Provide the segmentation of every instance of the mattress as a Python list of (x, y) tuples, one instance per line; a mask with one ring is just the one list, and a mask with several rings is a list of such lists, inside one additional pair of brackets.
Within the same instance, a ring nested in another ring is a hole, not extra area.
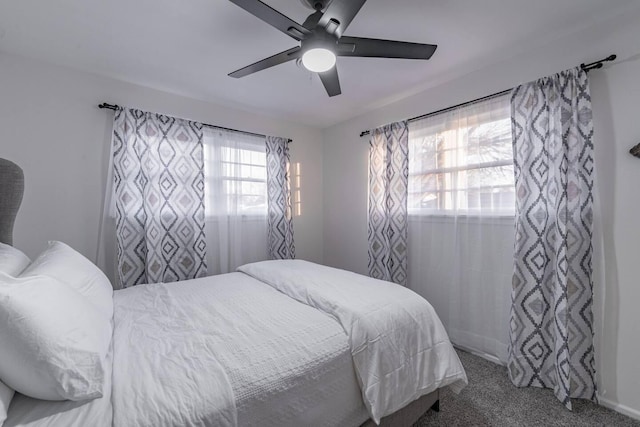
[[(346, 335), (335, 320), (315, 309), (299, 303), (259, 281), (241, 273), (232, 273), (178, 283), (141, 286), (115, 292), (114, 364), (113, 389), (114, 425), (215, 425), (216, 415), (206, 404), (210, 396), (202, 395), (220, 392), (219, 386), (202, 393), (208, 373), (184, 368), (210, 366), (202, 355), (209, 352), (223, 368), (233, 393), (239, 426), (297, 426), (301, 425), (356, 426), (368, 419), (368, 414), (362, 402)], [(173, 348), (183, 320), (197, 326), (180, 346), (194, 349), (193, 355)], [(164, 390), (157, 391), (158, 380), (167, 383)], [(162, 316), (148, 317), (156, 310), (163, 311)], [(171, 374), (177, 369), (184, 375), (183, 379)], [(193, 359), (196, 353), (202, 358), (195, 363)], [(154, 398), (147, 398), (151, 390)]]

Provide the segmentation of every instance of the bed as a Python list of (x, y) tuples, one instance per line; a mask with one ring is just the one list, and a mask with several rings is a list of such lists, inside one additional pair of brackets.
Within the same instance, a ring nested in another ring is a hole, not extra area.
[[(352, 273), (299, 260), (255, 262), (241, 267), (238, 272), (167, 284), (143, 285), (113, 292), (112, 338), (106, 351), (103, 393), (101, 397), (83, 401), (35, 399), (17, 392), (11, 401), (4, 426), (180, 426), (184, 425), (277, 426), (311, 426), (410, 425), (431, 407), (438, 409), (440, 389), (448, 385), (458, 391), (467, 383), (466, 375), (440, 321), (429, 304), (408, 289)], [(0, 241), (12, 241), (5, 234)]]

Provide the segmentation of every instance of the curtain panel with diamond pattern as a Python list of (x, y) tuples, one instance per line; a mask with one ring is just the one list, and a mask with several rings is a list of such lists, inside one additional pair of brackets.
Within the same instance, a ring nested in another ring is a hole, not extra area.
[(115, 205), (116, 211), (117, 272), (121, 287), (128, 287), (145, 283), (171, 282), (205, 276), (207, 269), (206, 260), (203, 159), (203, 125), (195, 122), (129, 108), (121, 108), (115, 112), (112, 144)]
[(408, 123), (404, 121), (387, 125), (371, 131), (369, 154), (368, 226), (368, 269), (371, 277), (394, 282), (403, 286), (407, 284), (407, 224), (408, 157)]
[(516, 193), (516, 229), (509, 354), (508, 366), (510, 378), (515, 385), (552, 388), (558, 399), (571, 410), (571, 398), (596, 399), (592, 304), (593, 300), (592, 243), (594, 167), (593, 152), (593, 127), (590, 91), (586, 72), (578, 67), (515, 88), (512, 94), (511, 107)]
[(267, 136), (266, 142), (268, 217), (268, 233), (267, 240), (270, 259), (295, 259), (295, 248), (293, 236), (293, 228), (290, 183), (290, 157), (287, 139), (279, 137)]

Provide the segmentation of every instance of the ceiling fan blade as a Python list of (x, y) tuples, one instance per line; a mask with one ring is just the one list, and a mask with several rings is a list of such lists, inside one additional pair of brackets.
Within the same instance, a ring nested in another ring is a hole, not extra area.
[(415, 43), (387, 40), (353, 37), (346, 37), (339, 38), (338, 47), (336, 54), (339, 56), (369, 57), (392, 58), (417, 59), (429, 59), (437, 49), (437, 45)]
[(301, 47), (295, 47), (277, 54), (230, 73), (229, 76), (237, 78), (243, 77), (254, 73), (286, 62), (298, 58), (301, 54)]
[(262, 2), (258, 0), (229, 0), (233, 3), (270, 25), (293, 38), (299, 41), (303, 40), (306, 35), (310, 34), (310, 31), (281, 13)]
[(328, 6), (318, 24), (318, 26), (326, 29), (329, 33), (334, 34), (339, 38), (344, 32), (366, 1), (367, 0), (333, 0)]
[(337, 69), (337, 65), (331, 69), (325, 72), (317, 73), (321, 80), (330, 98), (331, 97), (341, 94), (340, 84)]

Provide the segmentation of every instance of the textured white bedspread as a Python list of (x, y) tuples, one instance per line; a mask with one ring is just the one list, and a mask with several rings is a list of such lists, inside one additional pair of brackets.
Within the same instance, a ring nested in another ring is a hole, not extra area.
[(449, 340), (444, 327), (430, 304), (412, 291), (397, 285), (349, 272), (299, 260), (280, 260), (254, 263), (242, 266), (238, 269), (266, 283), (290, 297), (330, 315), (340, 322), (349, 338), (351, 352), (357, 375), (361, 385), (364, 403), (375, 421), (400, 409), (412, 401), (441, 387), (449, 385), (457, 392), (467, 384), (466, 374)]
[(115, 426), (138, 426), (233, 425), (236, 409), (238, 426), (298, 426), (302, 425), (357, 426), (368, 418), (354, 371), (346, 335), (336, 321), (318, 310), (299, 303), (243, 273), (232, 273), (177, 283), (140, 286), (115, 292), (115, 308), (113, 402)]
[(200, 304), (192, 307), (182, 296), (182, 283), (141, 285), (114, 293), (114, 363), (112, 400), (115, 426), (214, 426), (236, 426), (236, 411), (234, 395), (225, 371), (218, 361), (222, 338), (218, 332), (213, 319), (202, 306), (206, 301), (200, 300)]

